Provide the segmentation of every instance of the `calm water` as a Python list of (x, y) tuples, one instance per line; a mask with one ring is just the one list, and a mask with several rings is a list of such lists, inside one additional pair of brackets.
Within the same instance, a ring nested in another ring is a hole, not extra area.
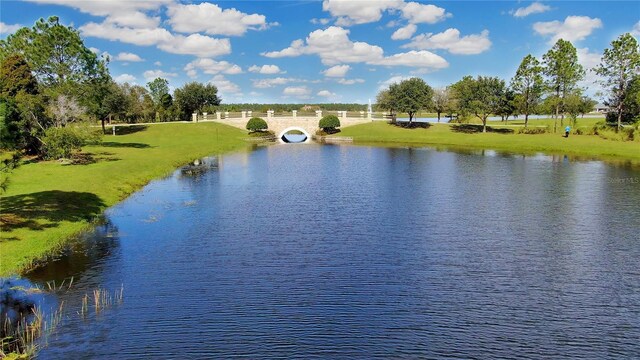
[[(279, 145), (203, 161), (156, 182), (107, 212), (107, 221), (69, 253), (29, 276), (34, 282), (75, 276), (73, 290), (60, 296), (69, 311), (64, 321), (41, 354), (42, 359), (110, 358), (119, 359), (162, 358), (441, 358), (640, 358), (640, 170), (596, 162), (574, 162), (558, 157), (442, 152), (426, 149), (394, 149), (349, 146)], [(124, 303), (83, 319), (72, 309), (79, 309), (81, 296), (97, 287), (117, 289), (124, 285)]]

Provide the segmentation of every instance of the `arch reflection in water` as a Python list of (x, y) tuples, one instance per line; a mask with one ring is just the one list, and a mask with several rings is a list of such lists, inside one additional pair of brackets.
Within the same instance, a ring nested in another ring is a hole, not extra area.
[(279, 138), (281, 143), (305, 143), (310, 141), (311, 137), (304, 129), (296, 127), (290, 127), (281, 132), (278, 138)]

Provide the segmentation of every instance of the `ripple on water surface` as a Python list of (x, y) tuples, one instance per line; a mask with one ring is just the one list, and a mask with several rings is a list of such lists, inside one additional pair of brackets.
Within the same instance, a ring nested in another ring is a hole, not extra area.
[(640, 178), (638, 170), (595, 162), (577, 162), (496, 154), (489, 156), (429, 150), (342, 146), (282, 145), (205, 161), (208, 171), (187, 170), (155, 182), (107, 212), (108, 223), (99, 228), (78, 251), (30, 275), (33, 281), (75, 275), (75, 290), (63, 296), (73, 306), (84, 293), (96, 287), (125, 288), (124, 304), (85, 321), (70, 316), (42, 352), (40, 358), (269, 358), (288, 357), (311, 358), (631, 358), (640, 356), (640, 270), (639, 216), (640, 187), (637, 183), (615, 184), (614, 178)]

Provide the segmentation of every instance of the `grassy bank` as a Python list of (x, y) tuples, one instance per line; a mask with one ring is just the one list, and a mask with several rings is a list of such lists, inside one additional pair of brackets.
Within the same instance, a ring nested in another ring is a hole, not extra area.
[(247, 136), (245, 132), (228, 126), (214, 123), (166, 124), (117, 128), (121, 135), (106, 135), (102, 144), (98, 146), (87, 146), (83, 151), (82, 164), (65, 164), (55, 161), (25, 163), (11, 175), (9, 190), (1, 197), (2, 232), (0, 236), (0, 276), (18, 272), (31, 265), (33, 261), (44, 257), (56, 249), (73, 235), (85, 228), (106, 208), (118, 202), (153, 179), (169, 173), (177, 167), (199, 157), (238, 149), (248, 146), (241, 139)]
[[(447, 124), (435, 124), (426, 129), (407, 129), (394, 126), (382, 121), (370, 123), (344, 128), (338, 136), (352, 137), (355, 143), (381, 144), (434, 145), (467, 148), (481, 148), (520, 153), (534, 153), (541, 152), (551, 154), (565, 154), (598, 159), (640, 162), (640, 141), (619, 141), (607, 140), (591, 135), (573, 135), (568, 138), (564, 138), (559, 134), (544, 134), (532, 135), (494, 132), (484, 133), (466, 132)], [(530, 121), (530, 125), (536, 125), (535, 121)], [(500, 123), (489, 124), (498, 127)], [(546, 125), (546, 120), (540, 122)], [(510, 131), (514, 129), (501, 128)]]

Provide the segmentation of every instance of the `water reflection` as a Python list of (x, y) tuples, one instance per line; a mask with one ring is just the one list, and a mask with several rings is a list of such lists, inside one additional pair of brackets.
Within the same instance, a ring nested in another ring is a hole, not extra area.
[(32, 281), (41, 285), (51, 281), (59, 284), (63, 281), (69, 281), (72, 277), (77, 280), (82, 279), (84, 274), (89, 270), (95, 271), (95, 267), (106, 262), (113, 264), (117, 264), (121, 257), (118, 230), (114, 223), (107, 217), (104, 217), (99, 225), (95, 226), (94, 230), (81, 235), (48, 261), (45, 265), (36, 268), (28, 274), (28, 278)]

